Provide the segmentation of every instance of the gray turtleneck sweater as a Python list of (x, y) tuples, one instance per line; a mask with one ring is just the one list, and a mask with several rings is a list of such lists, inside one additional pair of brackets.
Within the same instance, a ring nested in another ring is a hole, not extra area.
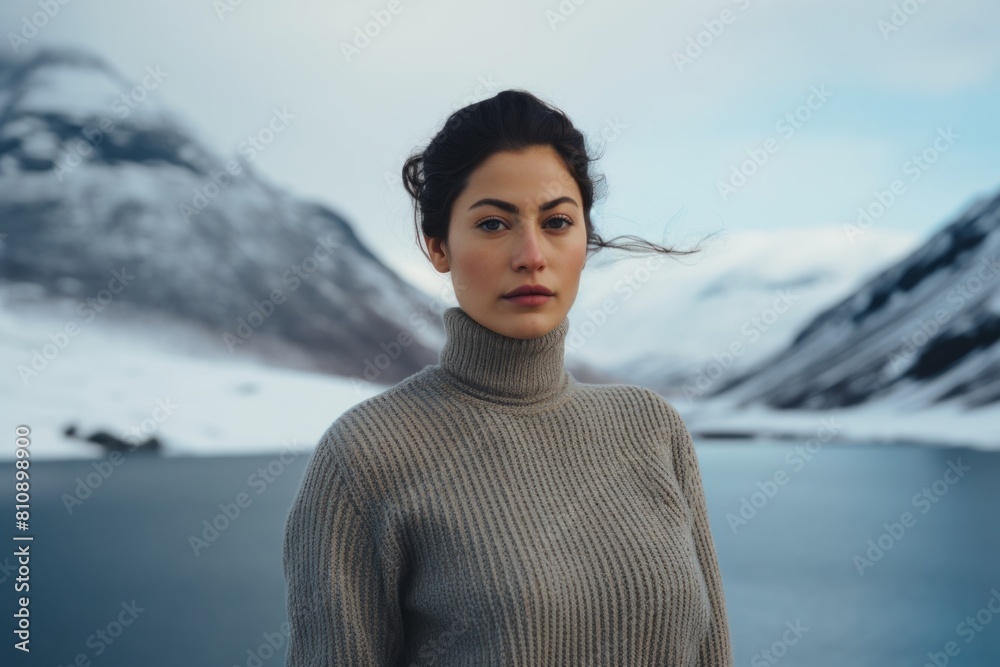
[(632, 385), (598, 385), (578, 382), (563, 366), (568, 317), (541, 338), (517, 339), (494, 332), (456, 306), (444, 312), (447, 339), (439, 360), (387, 390), (351, 407), (326, 430), (312, 455), (286, 522), (283, 557), (290, 631), (286, 667), (355, 666), (622, 666), (719, 667), (733, 665), (724, 595), (695, 452), (690, 435), (675, 408), (652, 390)]

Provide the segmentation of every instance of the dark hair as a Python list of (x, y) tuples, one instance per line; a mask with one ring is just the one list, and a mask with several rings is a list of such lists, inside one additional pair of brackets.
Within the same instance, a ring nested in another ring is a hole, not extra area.
[[(431, 238), (447, 239), (452, 205), (467, 186), (471, 173), (494, 153), (521, 150), (535, 146), (549, 146), (557, 152), (581, 191), (589, 254), (603, 248), (652, 251), (674, 255), (688, 255), (699, 250), (676, 250), (630, 235), (606, 241), (594, 230), (590, 214), (595, 198), (595, 186), (604, 185), (604, 177), (592, 178), (589, 164), (600, 158), (588, 155), (584, 136), (562, 111), (544, 102), (530, 92), (520, 89), (503, 90), (490, 98), (469, 105), (452, 113), (441, 130), (433, 137), (422, 153), (411, 153), (402, 168), (404, 186), (413, 199), (416, 238), (420, 249), (427, 255), (421, 234)], [(615, 244), (615, 239), (634, 239), (633, 243)]]

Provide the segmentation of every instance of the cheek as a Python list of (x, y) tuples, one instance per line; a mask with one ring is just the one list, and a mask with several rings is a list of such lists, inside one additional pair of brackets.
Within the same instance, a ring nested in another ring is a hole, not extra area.
[(583, 238), (575, 247), (575, 266), (581, 270), (584, 268), (587, 258), (587, 251), (588, 247), (586, 241), (586, 237)]
[(459, 276), (466, 285), (479, 285), (485, 282), (494, 281), (498, 273), (495, 265), (498, 260), (495, 252), (479, 251), (472, 247), (467, 247), (462, 249), (459, 257), (453, 257), (452, 267), (453, 275)]

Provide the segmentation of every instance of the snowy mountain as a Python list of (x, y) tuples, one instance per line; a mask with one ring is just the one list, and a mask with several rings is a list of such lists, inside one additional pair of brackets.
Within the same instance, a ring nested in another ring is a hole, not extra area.
[(0, 62), (0, 235), (0, 282), (5, 288), (5, 308), (22, 309), (44, 301), (86, 328), (93, 320), (150, 323), (136, 335), (167, 336), (178, 346), (240, 357), (391, 384), (437, 360), (437, 347), (444, 341), (440, 318), (428, 309), (430, 299), (396, 274), (363, 245), (344, 219), (323, 205), (299, 200), (257, 176), (252, 165), (259, 150), (293, 122), (281, 108), (234, 156), (216, 156), (199, 144), (193, 133), (157, 104), (157, 89), (171, 74), (150, 66), (131, 82), (98, 58), (82, 51), (42, 51), (29, 60)]
[(981, 199), (913, 252), (867, 279), (858, 288), (815, 315), (785, 346), (747, 370), (693, 393), (692, 401), (685, 391), (679, 402), (689, 404), (684, 418), (695, 437), (791, 438), (811, 444), (813, 454), (826, 442), (927, 444), (1000, 450), (1000, 357), (1000, 197), (1000, 193)]
[[(916, 236), (907, 233), (870, 229), (864, 243), (852, 244), (838, 224), (773, 230), (723, 231), (704, 244), (701, 253), (662, 261), (653, 255), (626, 255), (621, 260), (600, 268), (593, 259), (584, 273), (579, 299), (570, 314), (572, 332), (567, 346), (592, 363), (673, 398), (682, 396), (683, 387), (710, 385), (738, 373), (787, 345), (801, 327), (825, 307), (842, 298), (874, 272), (905, 255), (919, 242)], [(701, 396), (696, 395), (677, 404), (682, 411)]]
[[(94, 438), (106, 432), (130, 442), (157, 441), (166, 455), (275, 450), (279, 441), (308, 447), (342, 410), (435, 361), (444, 335), (430, 306), (443, 278), (432, 274), (423, 292), (385, 265), (360, 242), (347, 222), (324, 205), (298, 200), (254, 173), (252, 144), (227, 157), (214, 155), (155, 100), (158, 83), (167, 74), (152, 68), (130, 82), (99, 59), (76, 51), (48, 51), (22, 62), (0, 61), (0, 360), (17, 371), (0, 383), (3, 406), (33, 428), (43, 456), (100, 455), (105, 449)], [(924, 244), (913, 235), (873, 228), (854, 239), (839, 225), (769, 231), (724, 231), (695, 255), (656, 263), (655, 256), (628, 255), (614, 263), (609, 252), (589, 261), (570, 319), (566, 365), (581, 382), (624, 381), (650, 386), (674, 401), (694, 434), (807, 436), (838, 415), (849, 420), (835, 435), (865, 442), (927, 439), (942, 444), (994, 444), (1000, 394), (997, 268), (999, 196), (983, 200)], [(272, 133), (285, 121), (276, 108)], [(410, 343), (392, 347), (402, 334), (411, 334)]]
[[(178, 350), (177, 338), (189, 339), (191, 332), (183, 323), (171, 321), (163, 336), (153, 338), (148, 322), (109, 321), (98, 317), (57, 353), (48, 353), (37, 375), (23, 382), (14, 371), (0, 376), (0, 402), (9, 427), (19, 423), (31, 425), (33, 443), (32, 458), (92, 458), (106, 456), (109, 448), (95, 436), (106, 433), (125, 444), (124, 459), (144, 452), (150, 440), (160, 444), (155, 453), (162, 456), (221, 455), (275, 452), (286, 449), (296, 456), (312, 447), (333, 419), (350, 406), (385, 389), (379, 384), (354, 382), (348, 378), (263, 364), (245, 355), (193, 354), (190, 349)], [(13, 312), (4, 304), (5, 289), (0, 289), (0, 364), (9, 369), (31, 363), (55, 332), (60, 332), (68, 319), (47, 301)], [(0, 460), (10, 460), (16, 452), (10, 447), (0, 449)]]
[[(195, 134), (157, 103), (156, 88), (170, 73), (147, 67), (136, 82), (127, 80), (101, 59), (77, 50), (42, 51), (28, 61), (0, 60), (0, 362), (13, 371), (0, 378), (0, 398), (6, 415), (32, 427), (33, 458), (100, 457), (110, 450), (171, 456), (307, 450), (342, 411), (436, 361), (445, 336), (440, 316), (447, 278), (437, 274), (433, 292), (416, 288), (366, 249), (345, 220), (322, 204), (301, 201), (255, 174), (253, 141), (240, 146), (235, 156), (215, 156), (195, 139)], [(275, 140), (287, 119), (280, 108), (255, 137), (261, 142)], [(583, 382), (611, 379), (581, 364), (568, 362), (571, 372)]]
[[(816, 315), (787, 346), (747, 373), (720, 384), (706, 395), (722, 396), (734, 407), (757, 405), (777, 409), (828, 409), (882, 403), (915, 411), (947, 403), (964, 410), (989, 407), (1000, 417), (1000, 329), (1000, 192), (977, 202), (906, 257), (879, 272), (853, 292)], [(994, 428), (994, 439), (1000, 442), (1000, 431)]]

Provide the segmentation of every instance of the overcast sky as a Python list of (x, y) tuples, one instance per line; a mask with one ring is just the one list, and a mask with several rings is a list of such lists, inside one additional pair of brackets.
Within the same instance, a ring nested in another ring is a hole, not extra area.
[[(928, 234), (973, 200), (1000, 187), (998, 110), (1000, 106), (1000, 5), (993, 0), (936, 2), (865, 0), (814, 2), (791, 0), (647, 3), (590, 1), (479, 3), (425, 0), (336, 3), (305, 0), (266, 3), (262, 0), (76, 1), (61, 6), (30, 39), (12, 41), (46, 2), (6, 0), (0, 9), (6, 57), (24, 58), (45, 44), (91, 48), (137, 82), (147, 66), (158, 66), (169, 75), (152, 95), (221, 155), (234, 155), (240, 142), (266, 125), (276, 106), (295, 115), (289, 126), (254, 161), (259, 171), (297, 195), (324, 202), (347, 217), (375, 253), (409, 273), (424, 261), (413, 241), (411, 208), (398, 177), (404, 156), (427, 141), (452, 110), (508, 87), (524, 87), (562, 108), (596, 144), (609, 137), (599, 169), (608, 179), (609, 196), (594, 215), (604, 237), (627, 233), (684, 245), (711, 231), (848, 223), (898, 178), (906, 185), (877, 225)], [(724, 196), (718, 189), (750, 151), (768, 158), (747, 181)], [(370, 42), (347, 57), (344, 50), (376, 15), (384, 22)], [(936, 161), (921, 168), (908, 160), (925, 152)], [(799, 112), (801, 122), (778, 125), (783, 116)]]

